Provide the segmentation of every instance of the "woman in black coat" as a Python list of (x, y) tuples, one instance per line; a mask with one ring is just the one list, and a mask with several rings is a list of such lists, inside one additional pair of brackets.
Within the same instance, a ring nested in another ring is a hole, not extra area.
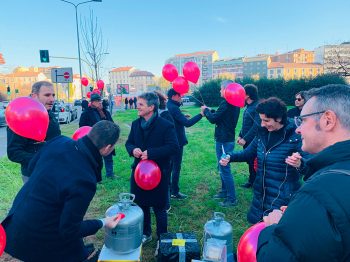
[[(282, 206), (287, 205), (292, 196), (301, 186), (300, 178), (301, 158), (301, 136), (295, 133), (296, 125), (287, 121), (287, 109), (284, 103), (278, 98), (272, 97), (262, 101), (257, 106), (257, 111), (261, 119), (261, 126), (256, 137), (248, 147), (242, 151), (229, 154), (229, 160), (225, 159), (220, 160), (220, 164), (225, 165), (229, 162), (246, 162), (257, 157), (258, 162), (257, 175), (253, 185), (253, 199), (247, 217), (248, 221), (253, 224), (259, 222), (262, 218), (274, 209), (278, 209)], [(285, 161), (290, 155), (300, 160), (296, 166)]]
[[(167, 217), (166, 208), (168, 204), (168, 194), (170, 170), (170, 162), (171, 156), (179, 150), (179, 148), (174, 127), (170, 122), (158, 116), (157, 112), (159, 103), (158, 96), (154, 93), (146, 93), (138, 97), (138, 103), (137, 107), (139, 118), (132, 123), (131, 129), (125, 146), (130, 156), (135, 158), (132, 167), (132, 172), (130, 181), (131, 185), (131, 193), (135, 194), (135, 201), (142, 209), (144, 213), (144, 225), (143, 232), (144, 236), (143, 243), (147, 242), (151, 240), (151, 227), (150, 208), (152, 206), (156, 217), (157, 227), (157, 235), (159, 239), (161, 233), (167, 233)], [(155, 161), (161, 170), (161, 179), (159, 185), (155, 188), (151, 190), (144, 190), (136, 184), (134, 176), (135, 168), (140, 161), (147, 159)]]

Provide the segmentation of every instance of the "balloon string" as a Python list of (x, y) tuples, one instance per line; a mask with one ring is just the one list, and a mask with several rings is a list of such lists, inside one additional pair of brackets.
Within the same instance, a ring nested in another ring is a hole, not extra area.
[(200, 103), (200, 104), (205, 105), (204, 103), (199, 100), (194, 96), (192, 95), (188, 95), (190, 96)]

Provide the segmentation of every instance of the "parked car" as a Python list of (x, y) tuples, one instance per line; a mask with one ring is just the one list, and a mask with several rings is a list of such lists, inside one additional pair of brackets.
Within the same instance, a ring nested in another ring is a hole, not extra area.
[(74, 106), (81, 106), (82, 100), (80, 99), (74, 101)]
[(70, 104), (60, 104), (59, 107), (59, 111), (58, 116), (60, 124), (61, 123), (68, 123), (75, 120), (77, 117), (77, 108), (73, 106)]
[(1, 108), (0, 109), (0, 126), (5, 126), (7, 125), (5, 117), (5, 109)]

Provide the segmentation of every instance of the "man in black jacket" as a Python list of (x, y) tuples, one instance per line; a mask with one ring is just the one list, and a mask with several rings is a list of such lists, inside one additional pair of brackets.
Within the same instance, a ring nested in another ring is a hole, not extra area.
[[(261, 121), (259, 115), (256, 111), (256, 109), (258, 102), (258, 90), (256, 86), (252, 84), (246, 84), (244, 87), (246, 94), (245, 100), (246, 104), (246, 107), (244, 111), (243, 116), (242, 127), (237, 140), (237, 144), (241, 145), (244, 149), (248, 147), (248, 145), (252, 142), (256, 135), (259, 126)], [(247, 162), (249, 167), (249, 178), (248, 182), (242, 185), (243, 188), (251, 188), (254, 182), (256, 176), (256, 172), (254, 168), (254, 160), (250, 160), (252, 161)]]
[(172, 169), (171, 186), (171, 197), (175, 199), (184, 199), (188, 196), (180, 192), (179, 183), (180, 173), (183, 154), (183, 148), (188, 142), (185, 132), (185, 127), (190, 127), (200, 121), (202, 117), (202, 113), (198, 114), (189, 120), (181, 111), (180, 108), (182, 100), (181, 95), (173, 89), (168, 90), (168, 98), (167, 107), (170, 114), (174, 120), (175, 127), (177, 138), (179, 143), (180, 149), (177, 154), (174, 154), (172, 161), (172, 165), (173, 165)]
[[(258, 244), (257, 261), (316, 261), (320, 262), (333, 261), (350, 261), (350, 161), (350, 153), (349, 149), (350, 143), (350, 87), (345, 85), (329, 85), (305, 92), (309, 99), (304, 106), (300, 116), (296, 118), (297, 131), (302, 137), (302, 150), (315, 155), (305, 162), (308, 169), (305, 183), (293, 197), (288, 206), (272, 212), (263, 219), (267, 227), (260, 233)], [(286, 163), (297, 163), (301, 158), (291, 156), (287, 158)]]
[[(140, 95), (137, 100), (138, 119), (133, 121), (129, 135), (125, 145), (127, 151), (131, 157), (135, 157), (132, 166), (132, 171), (130, 181), (131, 193), (135, 194), (135, 201), (142, 209), (144, 214), (143, 233), (143, 244), (149, 242), (152, 238), (150, 207), (152, 207), (156, 218), (156, 227), (158, 239), (161, 233), (167, 233), (167, 209), (169, 200), (168, 195), (169, 183), (169, 179), (171, 168), (170, 164), (171, 156), (177, 153), (179, 148), (173, 124), (158, 115), (158, 111), (159, 101), (158, 97), (155, 93), (151, 92)], [(135, 169), (139, 162), (148, 159), (155, 161), (161, 170), (161, 179), (159, 184), (152, 190), (145, 190), (137, 185), (134, 176)]]
[[(79, 123), (79, 127), (86, 126), (92, 126), (99, 121), (104, 120), (114, 122), (109, 111), (105, 108), (102, 105), (102, 103), (101, 98), (99, 94), (94, 93), (93, 95), (92, 93), (90, 100), (91, 104), (81, 115)], [(113, 162), (113, 155), (115, 155), (115, 151), (113, 150), (110, 155), (103, 156), (106, 172), (106, 177), (109, 178), (114, 179)]]
[[(9, 128), (7, 128), (7, 155), (10, 160), (17, 163), (21, 163), (21, 170), (23, 183), (26, 183), (28, 181), (31, 174), (28, 170), (28, 166), (30, 161), (43, 145), (44, 144), (31, 139), (20, 136), (15, 133)], [(48, 141), (53, 138), (61, 134), (59, 124), (52, 111), (51, 111), (54, 104), (55, 98), (55, 94), (53, 85), (49, 82), (45, 81), (40, 81), (33, 84), (32, 88), (31, 97), (39, 102), (43, 104), (48, 111), (49, 117), (49, 124), (48, 129), (46, 135), (45, 141)]]
[(87, 261), (97, 261), (92, 259), (93, 255), (89, 249), (84, 246), (83, 238), (94, 234), (105, 225), (109, 228), (114, 228), (117, 224), (114, 216), (102, 219), (92, 219), (84, 220), (85, 213), (96, 191), (96, 183), (101, 181), (102, 155), (108, 155), (114, 148), (120, 133), (119, 127), (114, 123), (107, 121), (101, 121), (94, 125), (88, 135), (76, 141), (64, 136), (58, 136), (46, 144), (32, 160), (29, 167), (32, 172), (31, 178), (22, 188), (17, 195), (7, 217), (2, 223), (7, 235), (6, 252), (12, 256), (24, 261), (34, 261), (38, 262), (49, 261), (66, 262)]
[[(223, 154), (226, 153), (232, 152), (234, 148), (235, 138), (235, 129), (239, 118), (240, 108), (230, 104), (225, 100), (223, 100), (216, 111), (212, 112), (208, 107), (204, 106), (201, 107), (202, 111), (211, 124), (215, 124), (215, 131), (216, 151), (217, 161), (219, 162)], [(216, 199), (224, 199), (224, 201), (219, 203), (220, 206), (225, 207), (232, 207), (237, 205), (237, 202), (233, 177), (231, 173), (230, 165), (224, 166), (218, 165), (221, 179), (221, 188), (220, 192), (213, 197)], [(224, 80), (221, 84), (220, 94), (224, 99), (225, 88), (230, 84), (234, 82), (230, 80)]]

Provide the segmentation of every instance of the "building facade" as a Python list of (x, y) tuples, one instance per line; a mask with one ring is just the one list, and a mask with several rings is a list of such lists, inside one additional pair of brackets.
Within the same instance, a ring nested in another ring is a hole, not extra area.
[(315, 61), (315, 52), (313, 51), (308, 51), (304, 49), (300, 48), (286, 53), (277, 55), (271, 56), (271, 62), (290, 63), (314, 63)]
[(323, 73), (323, 67), (321, 64), (311, 63), (287, 63), (271, 62), (268, 67), (268, 76), (266, 76), (270, 79), (278, 78), (282, 78), (286, 80), (294, 79), (307, 78), (312, 78)]
[(222, 59), (213, 62), (213, 77), (214, 79), (219, 78), (225, 78), (234, 80), (237, 79), (242, 79), (243, 77), (243, 58), (241, 57), (242, 58)]
[(135, 67), (127, 66), (125, 67), (121, 67), (113, 69), (109, 72), (109, 81), (111, 89), (111, 92), (114, 94), (118, 94), (118, 87), (122, 85), (123, 86), (129, 86), (130, 88), (130, 76), (136, 69)]
[(245, 57), (243, 60), (243, 76), (245, 77), (249, 77), (257, 79), (263, 78), (267, 78), (267, 73), (268, 67), (271, 62), (271, 60), (270, 55), (257, 55), (259, 56), (251, 57)]
[[(165, 64), (173, 64), (178, 69), (179, 75), (182, 75), (182, 70), (185, 63), (190, 61), (195, 62), (198, 66), (200, 70), (200, 76), (198, 81), (196, 85), (200, 86), (204, 83), (212, 79), (213, 77), (213, 63), (218, 60), (218, 53), (215, 51), (199, 51), (201, 52), (197, 52), (185, 54), (180, 54), (176, 55), (173, 57), (166, 60)], [(193, 85), (191, 85), (191, 88), (193, 88)]]
[(129, 91), (130, 95), (138, 95), (153, 90), (155, 83), (154, 77), (155, 77), (152, 73), (145, 71), (134, 71), (129, 75), (130, 85), (130, 89)]
[(323, 64), (324, 73), (336, 73), (349, 78), (350, 74), (350, 42), (345, 42), (339, 45), (326, 45), (319, 47), (315, 49), (315, 62)]

